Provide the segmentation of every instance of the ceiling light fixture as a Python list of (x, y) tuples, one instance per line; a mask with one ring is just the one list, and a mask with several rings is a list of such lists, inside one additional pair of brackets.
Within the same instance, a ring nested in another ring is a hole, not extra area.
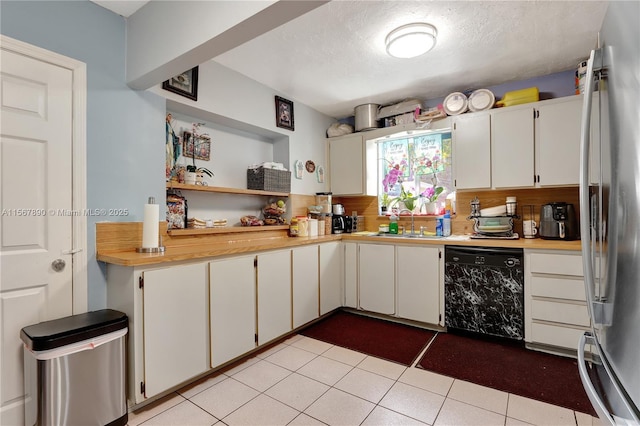
[(436, 42), (437, 30), (433, 25), (422, 23), (413, 23), (398, 27), (389, 33), (385, 40), (386, 50), (389, 55), (398, 58), (412, 58), (423, 54), (429, 51), (435, 46)]

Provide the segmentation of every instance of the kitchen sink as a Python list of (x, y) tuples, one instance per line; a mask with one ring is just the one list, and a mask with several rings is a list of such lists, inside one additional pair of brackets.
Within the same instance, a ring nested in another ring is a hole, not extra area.
[(444, 239), (446, 237), (431, 235), (409, 234), (395, 234), (381, 233), (372, 235), (377, 237), (386, 238), (398, 238), (405, 239), (409, 238), (413, 239), (436, 240)]

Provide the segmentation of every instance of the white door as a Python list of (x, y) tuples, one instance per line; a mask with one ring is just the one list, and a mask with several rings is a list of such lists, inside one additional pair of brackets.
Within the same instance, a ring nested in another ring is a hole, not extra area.
[(293, 248), (292, 253), (292, 297), (293, 319), (293, 328), (296, 328), (319, 317), (319, 250), (318, 245), (308, 245), (308, 246)]
[[(1, 118), (0, 157), (0, 209), (2, 213), (0, 220), (0, 363), (2, 379), (0, 389), (0, 425), (22, 424), (24, 400), (32, 396), (24, 394), (22, 349), (19, 334), (22, 327), (42, 321), (71, 315), (73, 307), (72, 282), (72, 216), (60, 213), (72, 210), (72, 122), (73, 74), (72, 70), (6, 50), (4, 44), (1, 55), (0, 98)], [(53, 261), (67, 264), (60, 270), (54, 270)]]
[[(323, 315), (343, 305), (343, 269), (342, 264), (343, 260), (342, 243), (338, 241), (328, 243), (320, 244), (320, 315)], [(355, 296), (353, 300), (358, 300)]]
[(149, 398), (200, 374), (209, 368), (209, 332), (208, 323), (209, 319), (207, 285), (207, 263), (198, 263), (189, 265), (176, 266), (143, 272), (144, 285), (143, 296), (145, 396)]
[(455, 187), (458, 189), (464, 189), (491, 188), (491, 140), (490, 117), (489, 113), (478, 113), (474, 114), (466, 114), (455, 118), (453, 136)]
[(281, 336), (292, 330), (291, 255), (291, 250), (282, 250), (257, 255), (257, 307), (258, 345), (261, 345)]
[(391, 245), (359, 244), (359, 259), (358, 263), (359, 273), (359, 307), (364, 310), (390, 315), (395, 314), (395, 247)]
[(539, 183), (540, 186), (557, 185), (578, 185), (580, 173), (580, 142), (582, 103), (581, 97), (571, 97), (568, 101), (541, 105), (537, 108), (539, 116), (536, 121), (536, 146), (539, 155), (537, 163)]
[(256, 347), (256, 281), (254, 263), (255, 256), (248, 255), (213, 261), (209, 263), (210, 277), (210, 303), (211, 367), (216, 367), (241, 355), (248, 352)]
[(497, 188), (534, 187), (534, 111), (532, 107), (516, 108), (517, 109), (505, 108), (496, 110), (491, 112), (491, 149), (492, 187)]
[(433, 247), (396, 246), (397, 297), (398, 317), (433, 324), (438, 324), (440, 320), (440, 248)]

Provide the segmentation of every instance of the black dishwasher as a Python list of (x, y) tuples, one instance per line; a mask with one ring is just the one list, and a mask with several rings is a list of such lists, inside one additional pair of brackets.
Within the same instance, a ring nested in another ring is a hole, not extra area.
[(523, 249), (515, 249), (456, 246), (446, 246), (445, 251), (445, 324), (448, 328), (457, 329), (520, 340), (524, 338), (524, 282)]

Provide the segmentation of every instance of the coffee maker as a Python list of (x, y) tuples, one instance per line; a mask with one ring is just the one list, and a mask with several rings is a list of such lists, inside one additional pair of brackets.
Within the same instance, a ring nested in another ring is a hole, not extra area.
[(340, 204), (334, 204), (332, 207), (333, 216), (332, 214), (332, 234), (339, 234), (347, 232), (350, 232), (352, 224), (351, 223), (351, 218), (345, 215), (344, 205)]

